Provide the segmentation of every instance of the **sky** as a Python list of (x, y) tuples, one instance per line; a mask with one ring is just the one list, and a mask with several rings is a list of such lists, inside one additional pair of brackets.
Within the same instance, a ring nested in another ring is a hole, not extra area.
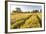
[(12, 11), (12, 10), (16, 10), (16, 8), (20, 8), (23, 12), (26, 11), (38, 10), (42, 9), (43, 8), (39, 5), (40, 6), (36, 5), (11, 5), (11, 13)]

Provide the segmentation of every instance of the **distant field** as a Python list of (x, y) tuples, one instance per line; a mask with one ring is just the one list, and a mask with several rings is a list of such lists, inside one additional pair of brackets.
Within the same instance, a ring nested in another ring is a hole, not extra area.
[(24, 28), (38, 28), (42, 27), (42, 13), (36, 12), (38, 13), (13, 13), (10, 15), (11, 23), (11, 29)]

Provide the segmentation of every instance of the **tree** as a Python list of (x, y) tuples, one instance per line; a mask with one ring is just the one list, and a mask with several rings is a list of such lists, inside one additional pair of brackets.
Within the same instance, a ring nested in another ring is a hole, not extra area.
[(40, 12), (42, 12), (42, 9), (40, 9)]
[(17, 13), (18, 12), (21, 12), (21, 9), (20, 8), (16, 8)]
[(33, 10), (32, 13), (36, 13), (40, 11), (37, 10)]

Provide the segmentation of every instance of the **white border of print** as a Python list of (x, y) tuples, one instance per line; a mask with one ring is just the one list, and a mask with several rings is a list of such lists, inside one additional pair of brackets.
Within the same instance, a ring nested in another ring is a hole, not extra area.
[[(28, 3), (24, 3), (12, 2), (8, 2), (8, 32), (15, 32), (26, 31), (33, 31), (40, 30), (44, 30), (44, 4), (38, 4)], [(40, 5), (42, 8), (42, 28), (34, 28), (22, 29), (10, 29), (10, 4), (21, 5)]]

